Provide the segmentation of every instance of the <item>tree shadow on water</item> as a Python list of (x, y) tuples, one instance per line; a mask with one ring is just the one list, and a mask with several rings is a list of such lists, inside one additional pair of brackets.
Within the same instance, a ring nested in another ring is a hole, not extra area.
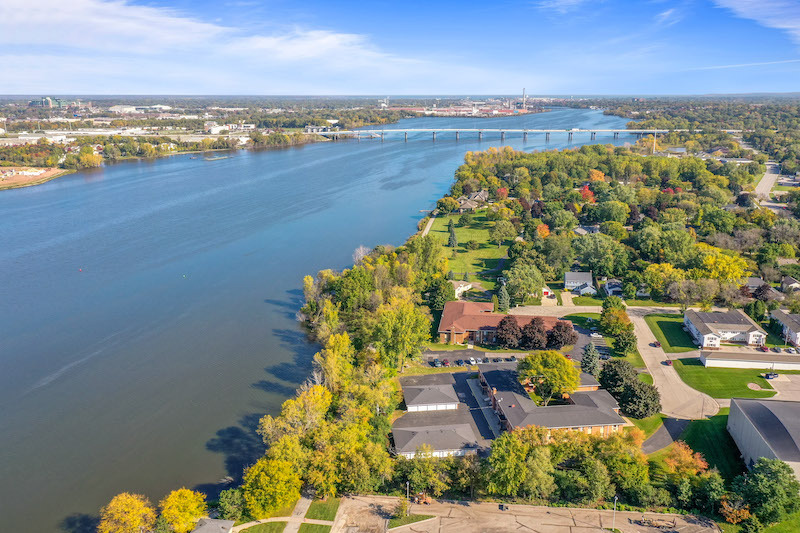
[(265, 303), (280, 309), (288, 319), (293, 320), (296, 318), (298, 312), (304, 304), (304, 296), (302, 290), (298, 289), (286, 290), (286, 299), (265, 299), (264, 302)]
[(237, 425), (218, 430), (215, 436), (206, 443), (206, 448), (213, 452), (224, 454), (225, 458), (225, 469), (230, 479), (198, 485), (194, 489), (204, 492), (212, 499), (216, 497), (220, 491), (240, 483), (244, 469), (257, 461), (265, 453), (265, 446), (257, 430), (259, 421), (263, 413), (251, 413), (242, 418)]
[(96, 533), (99, 522), (99, 517), (83, 513), (75, 513), (64, 518), (59, 525), (59, 530), (65, 533)]
[(283, 381), (295, 384), (301, 384), (309, 375), (311, 370), (313, 355), (320, 347), (316, 344), (308, 341), (307, 336), (301, 330), (287, 329), (276, 329), (272, 332), (280, 341), (282, 345), (293, 352), (292, 362), (281, 362), (265, 368), (267, 373)]

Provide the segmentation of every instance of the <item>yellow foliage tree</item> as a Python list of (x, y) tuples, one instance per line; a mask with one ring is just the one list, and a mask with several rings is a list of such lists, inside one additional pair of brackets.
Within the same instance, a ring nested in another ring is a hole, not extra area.
[(167, 522), (176, 533), (190, 533), (199, 519), (206, 515), (207, 509), (205, 494), (200, 493), (183, 487), (183, 488), (172, 491), (160, 502), (161, 514)]
[(747, 264), (745, 260), (739, 256), (726, 254), (720, 249), (700, 242), (696, 247), (702, 256), (702, 268), (698, 270), (699, 277), (703, 277), (717, 280), (721, 282), (734, 283), (739, 283), (747, 275)]
[(676, 441), (674, 446), (670, 450), (664, 461), (668, 468), (668, 471), (679, 476), (694, 476), (707, 470), (708, 464), (700, 453), (694, 452), (684, 441)]
[(267, 518), (270, 513), (287, 505), (298, 499), (300, 494), (301, 480), (298, 473), (288, 461), (261, 458), (252, 466), (245, 471), (242, 488), (244, 498), (250, 514), (257, 519)]
[(606, 176), (605, 175), (602, 171), (595, 169), (590, 169), (589, 172), (589, 181), (605, 181)]
[(548, 225), (543, 223), (538, 225), (537, 226), (536, 231), (541, 238), (545, 238), (549, 236), (550, 234), (550, 229)]
[(144, 496), (125, 492), (117, 495), (106, 506), (101, 509), (98, 533), (140, 533), (151, 530), (155, 524), (156, 514), (149, 500)]

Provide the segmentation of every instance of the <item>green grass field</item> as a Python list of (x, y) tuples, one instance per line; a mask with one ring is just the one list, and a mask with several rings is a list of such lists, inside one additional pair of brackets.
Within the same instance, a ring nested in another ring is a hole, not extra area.
[(652, 385), (654, 381), (652, 375), (651, 375), (647, 373), (640, 373), (639, 372), (638, 377), (642, 382)]
[(433, 515), (422, 515), (412, 514), (407, 516), (399, 518), (393, 518), (389, 520), (388, 528), (389, 529), (415, 523), (426, 519), (433, 518)]
[(574, 296), (573, 299), (573, 304), (576, 306), (602, 306), (603, 300), (599, 298), (587, 296)]
[(678, 307), (681, 305), (676, 303), (661, 302), (651, 299), (626, 299), (625, 302), (627, 306), (634, 306), (657, 307)]
[(726, 428), (730, 408), (722, 408), (718, 414), (708, 419), (696, 420), (691, 421), (681, 437), (693, 450), (702, 454), (711, 467), (717, 468), (725, 479), (730, 481), (745, 470), (745, 466), (739, 456), (739, 452), (733, 440), (730, 436)]
[(269, 522), (267, 523), (259, 524), (249, 528), (243, 530), (243, 532), (252, 533), (282, 533), (284, 530), (287, 524), (286, 522)]
[[(434, 221), (429, 234), (438, 238), (442, 243), (449, 261), (449, 268), (456, 273), (456, 279), (462, 279), (464, 272), (476, 273), (496, 268), (500, 258), (505, 257), (508, 248), (505, 244), (499, 247), (489, 241), (489, 233), (493, 223), (486, 219), (485, 210), (479, 210), (472, 215), (472, 224), (468, 227), (459, 227), (458, 222), (460, 215), (456, 214), (437, 217)], [(452, 257), (452, 249), (447, 246), (449, 238), (448, 224), (451, 219), (455, 225), (455, 232), (458, 243), (456, 257)], [(476, 250), (469, 250), (465, 245), (471, 240), (475, 240), (479, 246)], [(493, 277), (499, 275), (498, 271)]]
[[(775, 391), (771, 389), (768, 381), (761, 377), (761, 371), (754, 369), (705, 368), (698, 358), (683, 358), (681, 359), (673, 359), (673, 366), (685, 383), (691, 387), (707, 394), (714, 398), (730, 398), (734, 397), (753, 398), (768, 398), (775, 395)], [(754, 383), (767, 390), (752, 390), (747, 387), (747, 383)]]
[(340, 498), (329, 498), (325, 501), (317, 500), (313, 502), (305, 516), (306, 518), (313, 519), (333, 521), (334, 520), (338, 510), (340, 502)]
[(629, 420), (639, 429), (645, 433), (645, 438), (652, 436), (663, 424), (663, 422), (666, 417), (665, 415), (659, 413), (650, 417), (642, 419), (638, 419), (630, 418)]
[(683, 331), (683, 319), (682, 315), (661, 314), (651, 314), (645, 316), (645, 320), (653, 333), (662, 345), (662, 349), (667, 353), (678, 353), (696, 350), (697, 348), (689, 334)]
[[(800, 512), (790, 514), (786, 521), (767, 527), (763, 531), (763, 533), (795, 533), (800, 531)], [(723, 533), (740, 533), (741, 529), (740, 525), (735, 525), (724, 522), (718, 522), (719, 527)]]
[(300, 525), (299, 532), (302, 533), (329, 533), (331, 530), (331, 526), (326, 525), (312, 524), (304, 523)]

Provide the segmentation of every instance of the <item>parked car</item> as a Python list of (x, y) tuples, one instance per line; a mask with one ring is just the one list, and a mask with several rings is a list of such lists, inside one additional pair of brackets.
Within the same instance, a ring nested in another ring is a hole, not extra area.
[(474, 357), (470, 357), (469, 360), (469, 364), (472, 365), (476, 365), (477, 363), (476, 359)]
[(450, 367), (451, 365), (449, 360), (448, 359), (444, 359), (442, 362), (443, 366), (446, 367)]
[(794, 354), (796, 353), (796, 350), (792, 348), (786, 348), (785, 350), (787, 353)]
[(667, 366), (671, 366), (673, 365), (673, 361), (669, 359), (667, 360), (665, 360), (664, 363)]
[(778, 373), (772, 372), (770, 372), (765, 374), (765, 379), (772, 380), (770, 379), (774, 379), (778, 377)]
[(660, 348), (662, 346), (660, 342), (659, 341), (655, 341), (653, 344), (654, 347)]
[(772, 348), (773, 352), (778, 353), (782, 352), (780, 351), (782, 350), (778, 347), (774, 347)]
[(608, 354), (601, 354), (600, 357), (601, 360), (606, 360), (610, 359), (610, 355)]
[(508, 358), (508, 361), (512, 362), (516, 362), (517, 361), (517, 357), (513, 355)]
[(455, 361), (455, 364), (460, 367), (464, 365), (464, 360), (460, 359), (459, 359)]
[(758, 348), (758, 349), (763, 352), (768, 352), (769, 350), (769, 348), (765, 346), (762, 346)]
[(434, 358), (433, 365), (434, 367), (438, 368), (442, 367), (442, 363), (437, 357), (435, 360)]
[(501, 363), (502, 361), (502, 359), (500, 358), (494, 358), (492, 361), (492, 362), (497, 363)]
[(598, 338), (602, 339), (604, 335), (594, 332), (590, 334), (590, 337), (594, 338)]

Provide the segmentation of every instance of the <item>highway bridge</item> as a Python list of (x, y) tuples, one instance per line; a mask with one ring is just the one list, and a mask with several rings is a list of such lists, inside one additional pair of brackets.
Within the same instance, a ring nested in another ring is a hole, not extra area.
[[(334, 139), (345, 138), (355, 138), (359, 140), (363, 137), (368, 138), (379, 138), (382, 142), (386, 136), (402, 134), (406, 142), (410, 133), (430, 133), (434, 142), (438, 135), (453, 135), (457, 141), (462, 134), (477, 134), (478, 139), (482, 140), (485, 135), (499, 136), (504, 141), (507, 134), (521, 134), (526, 141), (529, 134), (543, 134), (549, 142), (551, 134), (565, 134), (570, 142), (574, 136), (588, 134), (591, 140), (595, 140), (598, 133), (613, 134), (613, 138), (617, 139), (622, 134), (639, 136), (665, 134), (671, 132), (686, 132), (690, 130), (648, 129), (554, 129), (474, 128), (418, 128), (400, 129), (373, 129), (330, 131), (308, 131), (316, 134)], [(741, 130), (722, 130), (728, 133), (741, 133)]]

